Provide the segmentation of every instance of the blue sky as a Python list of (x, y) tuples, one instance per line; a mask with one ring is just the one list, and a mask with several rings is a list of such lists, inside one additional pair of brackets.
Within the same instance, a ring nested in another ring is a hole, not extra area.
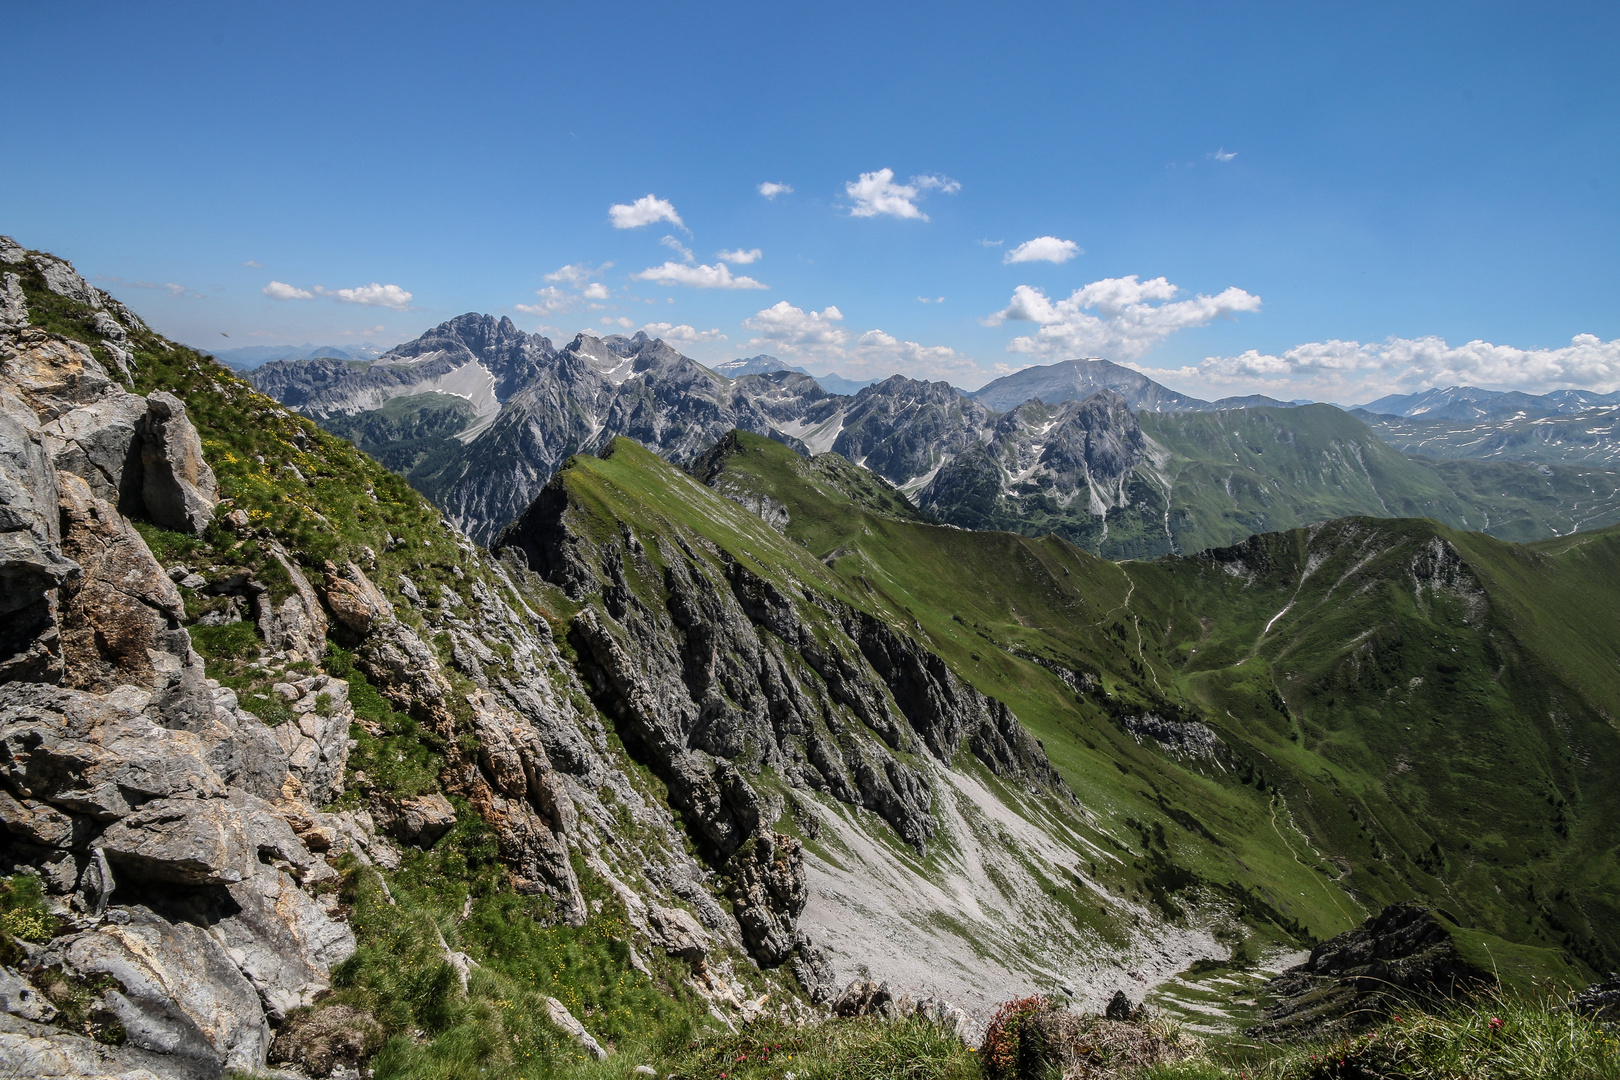
[(705, 362), (764, 352), (859, 378), (901, 371), (972, 387), (1015, 367), (1089, 354), (1136, 364), (1176, 388), (1207, 395), (1258, 391), (1349, 402), (1428, 385), (1620, 387), (1620, 5), (1362, 4), (645, 5), (0, 3), (13, 73), (0, 138), (0, 232), (64, 256), (167, 333), (206, 349), (265, 343), (395, 343), (466, 310), (503, 314), (555, 338), (649, 327)]

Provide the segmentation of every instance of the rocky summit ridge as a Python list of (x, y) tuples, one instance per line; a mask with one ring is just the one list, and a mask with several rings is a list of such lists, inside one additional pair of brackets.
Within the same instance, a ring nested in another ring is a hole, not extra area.
[(478, 543), (486, 543), (523, 510), (570, 454), (594, 452), (627, 435), (673, 462), (688, 463), (734, 428), (769, 436), (808, 454), (838, 453), (898, 487), (923, 511), (948, 524), (1040, 534), (1049, 530), (1107, 558), (1147, 557), (1236, 542), (1251, 534), (1349, 514), (1420, 515), (1522, 541), (1620, 521), (1620, 483), (1609, 472), (1572, 463), (1611, 464), (1600, 452), (1609, 439), (1591, 426), (1556, 431), (1530, 423), (1518, 443), (1543, 448), (1556, 441), (1571, 465), (1436, 463), (1402, 456), (1379, 438), (1407, 438), (1393, 418), (1353, 418), (1331, 405), (1297, 406), (1258, 396), (1207, 402), (1177, 394), (1128, 368), (1100, 360), (1068, 361), (1016, 372), (974, 393), (897, 375), (843, 394), (769, 356), (708, 367), (645, 335), (576, 338), (562, 348), (490, 316), (468, 313), (369, 363), (325, 358), (267, 364), (252, 375), (255, 386), (400, 469)]

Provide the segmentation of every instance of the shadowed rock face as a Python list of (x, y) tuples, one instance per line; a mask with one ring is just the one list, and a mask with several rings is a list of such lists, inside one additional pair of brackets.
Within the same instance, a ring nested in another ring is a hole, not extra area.
[(1401, 1001), (1449, 999), (1468, 996), (1497, 982), (1494, 975), (1463, 957), (1445, 922), (1429, 909), (1415, 905), (1391, 905), (1361, 925), (1315, 947), (1306, 962), (1268, 982), (1263, 991), (1275, 999), (1264, 1011), (1262, 1022), (1247, 1033), (1266, 1038), (1324, 1038), (1370, 1026), (1382, 1021)]
[(562, 473), (495, 544), (584, 604), (568, 633), (594, 699), (614, 720), (627, 748), (663, 780), (702, 851), (726, 880), (745, 942), (762, 964), (782, 963), (795, 949), (795, 924), (807, 893), (798, 845), (772, 828), (783, 810), (780, 797), (761, 794), (755, 778), (767, 769), (794, 787), (806, 787), (878, 814), (909, 845), (923, 851), (936, 829), (928, 771), (907, 759), (921, 753), (947, 768), (964, 747), (1006, 781), (1064, 791), (1044, 752), (1004, 705), (967, 685), (916, 640), (866, 613), (752, 571), (740, 557), (679, 526), (643, 537), (626, 524), (604, 539), (591, 531), (592, 511), (578, 504)]

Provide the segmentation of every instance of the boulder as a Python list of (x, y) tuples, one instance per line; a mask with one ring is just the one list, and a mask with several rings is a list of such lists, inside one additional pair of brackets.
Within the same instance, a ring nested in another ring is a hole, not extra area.
[(1427, 907), (1407, 903), (1388, 906), (1362, 924), (1314, 947), (1305, 963), (1289, 969), (1264, 985), (1273, 1002), (1262, 1014), (1261, 1022), (1247, 1032), (1255, 1038), (1330, 1038), (1376, 1024), (1403, 1000), (1416, 999), (1431, 1002), (1468, 997), (1496, 983), (1496, 976), (1462, 956), (1446, 920)]
[(234, 963), (257, 991), (267, 1014), (278, 1023), (292, 1009), (312, 1005), (317, 994), (329, 986), (329, 968), (354, 953), (356, 941), (347, 923), (331, 918), (284, 872), (267, 868), (227, 888), (236, 911), (213, 924), (213, 931)]
[(858, 978), (851, 981), (832, 1003), (831, 1010), (835, 1016), (846, 1018), (873, 1015), (882, 1015), (894, 1001), (894, 997), (887, 983), (862, 978)]
[(0, 686), (0, 779), (23, 800), (46, 802), (57, 808), (105, 822), (124, 817), (144, 802), (180, 794), (213, 799), (225, 795), (225, 785), (207, 762), (205, 745), (194, 733), (166, 730), (144, 714), (153, 697), (130, 686), (102, 695), (40, 684), (13, 683)]
[(107, 502), (94, 496), (85, 482), (73, 474), (58, 473), (64, 554), (79, 564), (83, 573), (60, 590), (64, 682), (78, 689), (101, 691), (131, 684), (158, 691), (179, 680), (185, 668), (202, 668), (183, 626), (184, 604), (177, 587), (157, 562), (141, 535)]
[(339, 624), (357, 638), (363, 638), (370, 633), (374, 625), (395, 619), (395, 613), (388, 599), (353, 562), (347, 563), (341, 570), (329, 560), (325, 565), (323, 579), (327, 604)]
[(325, 805), (343, 790), (342, 779), (349, 752), (349, 733), (354, 714), (348, 700), (348, 684), (343, 680), (318, 674), (283, 685), (294, 693), (290, 699), (294, 718), (273, 728), (273, 735), (286, 757), (289, 769), (301, 785), (304, 799), (316, 805)]
[(290, 581), (291, 591), (277, 602), (270, 591), (256, 592), (254, 596), (255, 616), (260, 633), (271, 651), (285, 653), (290, 661), (302, 660), (317, 663), (323, 660), (328, 623), (317, 596), (306, 577), (278, 545), (270, 546), (270, 552)]
[(88, 347), (78, 342), (59, 338), (35, 327), (0, 336), (0, 381), (9, 382), (14, 393), (35, 415), (38, 423), (46, 423), (82, 404), (99, 399), (113, 386), (113, 381)]
[(108, 827), (97, 842), (120, 874), (140, 880), (190, 885), (212, 885), (238, 883), (254, 872), (258, 864), (258, 845), (250, 835), (244, 817), (225, 800), (176, 797), (148, 803)]
[(56, 472), (47, 454), (30, 435), (24, 422), (32, 414), (13, 398), (14, 409), (0, 408), (0, 680), (56, 681), (62, 672), (56, 589), (79, 574), (79, 567), (61, 554)]
[(221, 1071), (217, 1062), (161, 1055), (129, 1045), (112, 1046), (47, 1025), (0, 1013), (0, 1075), (38, 1080), (83, 1080), (87, 1078), (115, 1078), (119, 1080), (218, 1080)]
[(142, 908), (112, 909), (106, 921), (96, 928), (54, 941), (42, 957), (46, 965), (60, 963), (64, 969), (83, 977), (112, 976), (122, 988), (105, 991), (99, 1004), (118, 1019), (127, 1033), (126, 1045), (180, 1057), (198, 1058), (244, 1072), (263, 1067), (270, 1036), (257, 992), (234, 964), (223, 946), (205, 930), (186, 922), (171, 923)]
[(694, 962), (702, 961), (709, 952), (711, 942), (708, 934), (692, 915), (681, 909), (655, 905), (649, 905), (647, 916), (649, 934), (653, 944), (669, 954)]
[(102, 305), (99, 293), (82, 278), (68, 261), (46, 253), (36, 253), (29, 256), (29, 260), (42, 276), (47, 288), (59, 295), (98, 310)]
[(8, 967), (0, 968), (0, 1012), (41, 1023), (51, 1023), (58, 1010), (33, 985), (18, 972)]
[(454, 808), (442, 794), (431, 793), (417, 796), (379, 800), (376, 814), (382, 829), (403, 842), (422, 848), (429, 848), (456, 823)]
[(143, 503), (147, 514), (153, 522), (166, 529), (200, 536), (212, 521), (213, 509), (218, 501), (217, 481), (203, 454), (200, 438), (187, 416), (184, 404), (172, 394), (159, 390), (147, 397), (147, 410), (140, 422)]
[(45, 803), (14, 799), (4, 788), (0, 788), (0, 822), (11, 837), (20, 842), (51, 848), (64, 848), (83, 847), (93, 829), (89, 819), (67, 814)]
[(19, 275), (13, 273), (0, 274), (0, 329), (18, 329), (28, 326), (28, 310), (25, 296), (21, 287)]
[(126, 515), (139, 514), (144, 508), (141, 486), (142, 464), (138, 428), (148, 409), (147, 402), (139, 396), (115, 390), (63, 414), (41, 428), (41, 440), (50, 451), (56, 470), (73, 474), (85, 481), (94, 495), (119, 508)]
[(560, 1001), (553, 997), (547, 997), (546, 1002), (549, 1019), (584, 1050), (597, 1060), (605, 1060), (609, 1055)]

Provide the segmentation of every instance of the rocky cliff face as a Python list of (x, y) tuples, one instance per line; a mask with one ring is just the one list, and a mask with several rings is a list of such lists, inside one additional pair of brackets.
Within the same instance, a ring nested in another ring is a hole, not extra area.
[[(1088, 539), (1106, 508), (1129, 504), (1131, 470), (1141, 458), (1140, 437), (1126, 407), (1079, 409), (1079, 403), (1000, 416), (943, 382), (927, 383), (897, 375), (847, 396), (830, 394), (803, 372), (783, 370), (724, 377), (643, 334), (598, 339), (582, 334), (561, 350), (485, 316), (464, 315), (366, 365), (323, 359), (267, 364), (252, 375), (258, 389), (318, 419), (375, 409), (388, 399), (436, 389), (463, 395), (477, 406), (479, 421), (459, 435), (462, 445), (419, 466), (411, 478), (476, 540), (487, 542), (526, 507), (570, 454), (598, 451), (615, 437), (628, 436), (674, 462), (690, 461), (734, 428), (765, 434), (811, 453), (834, 451), (909, 491), (917, 491), (962, 458), (933, 503), (947, 520), (972, 527), (984, 514), (964, 489), (983, 490), (1001, 520), (1026, 509), (1005, 500), (1014, 485), (1046, 487), (1048, 474), (1057, 479), (1052, 496), (1068, 508), (1076, 485), (1113, 493), (1083, 500), (1075, 516)], [(1032, 477), (1018, 457), (1043, 450), (1053, 411), (1062, 411), (1071, 442), (1088, 423), (1109, 426), (1097, 439), (1137, 440), (1135, 455), (1117, 454), (1117, 461), (1070, 462), (1055, 448), (1043, 473)]]
[[(49, 912), (31, 944), (0, 938), (0, 1062), (25, 1074), (128, 1073), (191, 1077), (264, 1068), (278, 1027), (324, 999), (332, 967), (356, 951), (335, 867), (398, 867), (400, 845), (428, 848), (469, 811), (490, 831), (512, 890), (544, 898), (564, 924), (589, 917), (574, 860), (622, 889), (642, 949), (671, 948), (692, 960), (744, 945), (767, 965), (794, 958), (815, 987), (831, 973), (793, 925), (805, 893), (793, 846), (761, 804), (725, 849), (724, 884), (687, 853), (673, 819), (614, 758), (542, 616), (529, 606), (505, 572), (401, 489), (380, 497), (387, 474), (281, 412), (262, 410), (234, 377), (163, 341), (59, 260), (3, 242), (11, 325), (0, 331), (0, 568), (6, 616), (0, 647), (0, 870), (38, 880)], [(437, 751), (425, 793), (348, 767), (357, 747), (378, 763), (387, 733), (353, 711), (350, 688), (358, 677)], [(331, 559), (296, 547), (269, 509), (312, 487), (323, 509)], [(146, 387), (161, 370), (219, 425), (201, 433), (180, 396)], [(360, 497), (364, 509), (348, 509), (319, 494), (323, 475)], [(707, 974), (702, 993), (741, 1003), (722, 966)], [(329, 641), (351, 651), (349, 680), (331, 675)], [(203, 660), (191, 634), (226, 643)], [(166, 569), (152, 546), (191, 553)], [(469, 962), (440, 940), (446, 961), (465, 975)], [(693, 826), (721, 838), (733, 816)], [(30, 325), (31, 309), (75, 336)], [(714, 902), (713, 888), (732, 897), (731, 912)], [(278, 1051), (302, 1061), (296, 1038)], [(217, 477), (208, 457), (231, 466)]]

